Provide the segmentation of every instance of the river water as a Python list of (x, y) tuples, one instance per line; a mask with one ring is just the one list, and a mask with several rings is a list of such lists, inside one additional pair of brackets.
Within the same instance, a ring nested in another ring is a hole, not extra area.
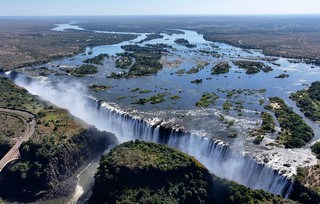
[[(286, 58), (277, 58), (273, 61), (256, 50), (245, 50), (221, 43), (215, 43), (204, 40), (203, 36), (194, 31), (186, 30), (178, 30), (184, 33), (168, 35), (163, 33), (164, 38), (138, 43), (147, 37), (147, 33), (139, 34), (134, 40), (113, 45), (95, 47), (86, 49), (85, 53), (76, 56), (55, 61), (42, 65), (57, 72), (64, 73), (60, 68), (72, 68), (82, 65), (84, 60), (98, 55), (108, 53), (111, 57), (123, 52), (122, 45), (137, 44), (141, 46), (161, 43), (172, 46), (168, 54), (163, 56), (161, 61), (165, 68), (156, 75), (126, 79), (115, 79), (105, 78), (112, 72), (120, 72), (124, 70), (115, 67), (115, 58), (112, 57), (104, 61), (104, 65), (98, 65), (99, 72), (97, 74), (79, 78), (68, 75), (52, 75), (41, 77), (33, 70), (23, 69), (23, 74), (38, 79), (34, 84), (28, 84), (21, 80), (15, 80), (16, 83), (28, 89), (31, 93), (39, 95), (63, 108), (67, 108), (73, 114), (103, 130), (113, 130), (94, 115), (87, 114), (87, 105), (82, 98), (88, 96), (97, 100), (102, 100), (107, 108), (132, 117), (143, 120), (152, 125), (159, 124), (180, 129), (199, 136), (221, 141), (242, 154), (246, 154), (260, 163), (265, 157), (270, 161), (265, 165), (283, 172), (286, 176), (290, 176), (296, 172), (296, 166), (316, 164), (316, 159), (311, 153), (308, 147), (288, 150), (275, 147), (266, 147), (265, 144), (274, 142), (275, 135), (268, 135), (259, 147), (251, 143), (253, 139), (249, 135), (249, 131), (257, 127), (257, 123), (262, 123), (258, 113), (266, 110), (262, 107), (268, 103), (268, 96), (279, 96), (298, 113), (303, 116), (293, 101), (288, 98), (291, 92), (303, 89), (319, 78), (320, 72), (320, 67), (301, 63), (290, 63)], [(79, 176), (77, 189), (70, 202), (73, 203), (90, 189), (93, 179), (93, 175), (98, 165), (97, 161), (93, 161)], [(252, 60), (261, 62), (272, 67), (273, 71), (266, 73), (262, 72), (250, 75), (246, 74), (245, 70), (239, 69), (231, 62), (234, 60)], [(140, 105), (131, 103), (140, 98), (145, 98), (164, 91), (171, 94), (165, 97), (166, 101), (162, 103)], [(215, 93), (220, 96), (215, 105), (204, 108), (199, 108), (194, 105), (200, 100), (202, 93)], [(210, 69), (218, 62), (228, 62), (232, 67), (229, 73), (217, 75), (210, 75)], [(243, 116), (238, 116), (238, 111), (233, 110), (227, 111), (222, 108), (222, 104), (227, 101), (243, 101)], [(187, 70), (200, 64), (205, 67), (197, 73), (191, 74), (174, 74), (178, 70), (183, 69)], [(58, 25), (53, 30), (62, 32), (67, 29), (85, 30), (72, 23)], [(91, 91), (86, 87), (93, 84), (114, 86), (112, 88), (98, 92)], [(176, 38), (184, 38), (197, 47), (190, 48), (174, 43)], [(315, 131), (315, 136), (312, 143), (320, 138), (319, 125), (304, 118)], [(229, 99), (224, 91), (229, 91), (233, 89), (241, 89), (245, 91)], [(135, 88), (153, 90), (150, 93), (131, 92)], [(128, 141), (133, 138), (123, 135), (117, 135), (120, 142)], [(238, 139), (231, 139), (226, 136), (231, 132), (238, 133)], [(280, 79), (274, 77), (284, 73), (291, 77)], [(196, 79), (202, 79), (202, 84), (195, 84), (189, 82)], [(175, 94), (181, 97), (177, 101), (169, 98)], [(236, 121), (231, 127), (227, 128), (227, 123), (232, 120)], [(282, 165), (286, 163), (291, 163), (290, 168)], [(264, 104), (260, 105), (259, 99), (265, 100)], [(62, 204), (71, 198), (60, 200)], [(266, 89), (265, 93), (257, 91), (262, 89)], [(218, 120), (224, 114), (224, 121)], [(109, 32), (95, 31), (102, 33)]]

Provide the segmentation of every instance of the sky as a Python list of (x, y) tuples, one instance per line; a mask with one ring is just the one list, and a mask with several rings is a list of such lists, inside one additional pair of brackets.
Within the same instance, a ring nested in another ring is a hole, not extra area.
[(0, 4), (0, 16), (58, 16), (91, 15), (213, 15), (262, 14), (320, 14), (320, 0), (159, 0), (76, 0), (3, 0)]

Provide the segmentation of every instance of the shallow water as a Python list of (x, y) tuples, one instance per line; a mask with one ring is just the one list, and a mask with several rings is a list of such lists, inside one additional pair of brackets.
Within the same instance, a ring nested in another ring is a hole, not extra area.
[[(124, 70), (115, 67), (115, 59), (111, 58), (106, 60), (104, 65), (99, 65), (99, 74), (79, 78), (68, 75), (64, 76), (51, 75), (44, 81), (54, 83), (60, 82), (67, 83), (79, 82), (85, 86), (93, 84), (104, 85), (113, 85), (111, 89), (99, 92), (93, 92), (86, 89), (86, 94), (107, 102), (135, 116), (146, 120), (157, 118), (161, 120), (170, 121), (171, 125), (181, 127), (191, 132), (200, 132), (209, 137), (218, 137), (230, 143), (234, 142), (225, 136), (231, 131), (236, 132), (245, 138), (249, 128), (254, 129), (256, 123), (261, 121), (256, 112), (267, 111), (262, 107), (268, 103), (267, 98), (271, 96), (279, 96), (297, 111), (295, 104), (287, 98), (291, 92), (305, 88), (304, 84), (309, 84), (320, 77), (320, 67), (311, 68), (311, 65), (301, 63), (295, 64), (290, 63), (287, 59), (279, 58), (275, 63), (281, 64), (280, 68), (263, 59), (267, 57), (256, 51), (247, 51), (228, 45), (220, 43), (214, 43), (204, 40), (203, 36), (193, 31), (187, 30), (179, 30), (185, 33), (172, 35), (162, 34), (164, 38), (140, 43), (136, 43), (147, 36), (141, 33), (136, 39), (129, 42), (123, 42), (115, 45), (87, 48), (85, 55), (81, 54), (77, 56), (51, 62), (44, 66), (54, 70), (61, 68), (80, 66), (84, 60), (106, 52), (111, 56), (125, 51), (120, 46), (135, 43), (139, 45), (163, 43), (173, 47), (169, 54), (161, 57), (165, 68), (156, 75), (126, 79), (111, 79), (105, 78), (112, 72), (120, 72)], [(262, 62), (271, 67), (275, 70), (268, 73), (261, 72), (256, 74), (249, 75), (232, 64), (231, 60), (245, 60), (250, 59)], [(133, 105), (130, 103), (140, 98), (145, 98), (162, 92), (169, 92), (165, 102), (158, 104)], [(215, 105), (211, 105), (207, 108), (201, 109), (196, 107), (195, 103), (200, 100), (202, 94), (214, 92), (220, 96)], [(244, 101), (243, 116), (237, 117), (237, 111), (226, 112), (222, 108), (222, 104), (228, 100), (233, 101)], [(210, 75), (210, 69), (219, 61), (228, 61), (232, 68), (228, 74)], [(266, 93), (260, 93), (256, 91), (252, 94), (237, 94), (232, 99), (228, 99), (225, 93), (219, 92), (218, 89), (224, 90), (241, 89), (249, 89), (253, 90), (266, 89)], [(180, 69), (190, 69), (199, 63), (209, 63), (204, 69), (195, 74), (186, 74), (178, 75), (173, 73)], [(176, 38), (184, 38), (198, 47), (192, 49), (173, 43)], [(235, 120), (235, 125), (228, 130), (225, 124), (217, 119), (220, 114), (226, 115), (226, 121)], [(318, 140), (320, 136), (318, 125), (306, 119), (309, 125), (313, 127), (316, 133), (313, 141)], [(199, 52), (199, 50), (214, 51), (220, 54), (220, 58)], [(130, 92), (133, 88), (148, 89), (153, 91), (150, 93)], [(279, 79), (274, 77), (285, 72), (291, 76), (289, 78)], [(169, 67), (167, 62), (179, 62), (178, 67)], [(67, 27), (65, 23), (56, 28), (72, 29), (74, 25)], [(201, 84), (189, 83), (195, 79), (203, 79)], [(169, 98), (174, 95), (178, 95), (182, 97), (176, 101)], [(259, 105), (259, 99), (264, 99), (266, 103)], [(123, 96), (127, 97), (120, 100), (115, 99)], [(89, 51), (94, 53), (88, 56)]]

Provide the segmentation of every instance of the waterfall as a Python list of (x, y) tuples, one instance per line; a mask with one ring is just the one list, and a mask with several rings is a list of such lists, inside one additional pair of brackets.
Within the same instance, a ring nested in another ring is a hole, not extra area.
[(129, 116), (110, 109), (91, 98), (92, 102), (90, 104), (94, 106), (98, 109), (99, 120), (107, 126), (110, 127), (110, 131), (117, 135), (119, 140), (123, 142), (126, 141), (136, 139), (158, 143), (166, 144), (194, 157), (208, 168), (211, 172), (220, 177), (235, 181), (253, 189), (263, 189), (271, 193), (278, 195), (278, 194), (288, 198), (292, 190), (293, 183), (292, 180), (282, 175), (275, 170), (262, 164), (261, 164), (247, 156), (243, 155), (239, 152), (231, 149), (229, 146), (225, 145), (220, 141), (214, 141), (210, 139), (185, 132), (175, 130), (159, 126), (154, 127), (139, 119), (136, 119)]
[[(80, 118), (89, 124), (94, 125), (99, 129), (107, 131), (115, 134), (120, 142), (124, 142), (136, 139), (166, 144), (194, 157), (208, 168), (211, 172), (220, 177), (235, 181), (253, 189), (263, 189), (271, 193), (283, 196), (288, 199), (293, 187), (293, 180), (284, 176), (277, 171), (269, 167), (259, 163), (248, 156), (242, 154), (219, 141), (215, 141), (210, 139), (186, 132), (179, 131), (159, 126), (152, 126), (140, 119), (134, 118), (110, 108), (102, 102), (89, 97), (84, 97), (80, 91), (74, 90), (74, 87), (68, 87), (64, 86), (62, 90), (58, 90), (35, 83), (31, 83), (30, 78), (24, 77), (21, 78), (17, 77), (16, 83), (21, 86), (26, 88), (30, 93), (38, 95), (62, 108), (68, 109), (70, 113)], [(15, 73), (8, 73), (12, 78), (16, 78)]]

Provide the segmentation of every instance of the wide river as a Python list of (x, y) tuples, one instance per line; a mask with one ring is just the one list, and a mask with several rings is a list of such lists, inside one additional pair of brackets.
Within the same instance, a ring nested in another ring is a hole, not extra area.
[[(188, 30), (179, 30), (178, 34), (162, 34), (163, 38), (156, 39), (144, 42), (139, 42), (147, 37), (146, 33), (139, 33), (135, 40), (112, 45), (87, 48), (85, 52), (76, 56), (55, 61), (36, 67), (39, 68), (44, 66), (59, 73), (66, 73), (60, 68), (74, 68), (83, 64), (83, 60), (91, 58), (100, 54), (108, 54), (114, 57), (106, 58), (103, 65), (98, 65), (99, 73), (83, 77), (76, 77), (69, 75), (58, 75), (54, 74), (41, 77), (32, 69), (24, 69), (24, 75), (32, 76), (38, 80), (32, 85), (24, 83), (22, 79), (15, 82), (25, 87), (32, 93), (39, 95), (61, 107), (69, 109), (71, 113), (89, 122), (95, 120), (86, 120), (86, 113), (72, 101), (84, 95), (104, 102), (107, 107), (136, 118), (142, 119), (152, 125), (159, 124), (176, 128), (201, 136), (217, 140), (221, 140), (232, 148), (261, 162), (267, 157), (269, 161), (267, 165), (290, 176), (296, 172), (296, 166), (316, 164), (316, 159), (311, 153), (308, 147), (290, 150), (282, 148), (264, 146), (269, 143), (275, 142), (276, 135), (272, 134), (265, 137), (262, 143), (258, 146), (253, 144), (249, 132), (261, 124), (260, 112), (265, 111), (264, 106), (269, 104), (268, 97), (273, 96), (279, 96), (299, 114), (303, 116), (293, 101), (288, 98), (291, 93), (305, 88), (320, 77), (320, 67), (301, 63), (291, 63), (290, 59), (269, 57), (256, 50), (245, 50), (225, 44), (206, 41), (203, 36), (194, 31)], [(124, 79), (114, 79), (106, 78), (112, 72), (120, 72), (124, 70), (115, 67), (116, 55), (125, 51), (120, 46), (136, 44), (141, 46), (160, 43), (171, 46), (168, 54), (162, 56), (161, 62), (165, 67), (156, 75)], [(272, 67), (274, 71), (264, 72), (248, 75), (231, 62), (239, 60), (248, 60), (260, 62)], [(168, 93), (164, 102), (156, 104), (147, 103), (143, 105), (131, 103), (137, 99), (150, 97), (156, 93)], [(213, 92), (219, 96), (215, 103), (203, 108), (196, 107), (196, 103), (204, 93), (211, 93)], [(211, 68), (219, 62), (228, 62), (232, 67), (229, 73), (216, 75), (211, 75)], [(62, 33), (65, 29), (85, 30), (73, 24), (62, 24), (53, 29)], [(82, 178), (92, 176), (98, 163), (94, 161), (83, 173)], [(95, 92), (86, 87), (93, 84), (113, 86), (106, 90)], [(315, 131), (315, 136), (311, 143), (320, 138), (319, 125), (304, 118)], [(187, 39), (196, 48), (188, 48), (173, 42), (178, 38)], [(243, 101), (242, 115), (238, 116), (238, 111), (232, 108), (236, 106), (236, 101)], [(222, 106), (226, 102), (234, 103), (230, 111), (224, 110)], [(199, 72), (190, 74), (186, 73), (191, 67), (201, 67)], [(228, 134), (234, 132), (239, 136), (235, 139), (228, 138)], [(240, 91), (231, 97), (226, 96), (231, 90)], [(290, 75), (288, 78), (274, 78), (283, 73)], [(202, 79), (202, 83), (189, 83), (196, 79)], [(170, 98), (174, 95), (179, 95), (180, 99), (174, 100)], [(88, 183), (92, 183), (92, 179), (82, 186), (88, 190)], [(81, 194), (82, 190), (78, 185), (76, 195)], [(123, 142), (129, 139), (122, 136), (118, 141)], [(185, 68), (185, 73), (179, 74), (174, 73)], [(148, 90), (152, 91), (148, 93), (139, 93), (139, 90)], [(99, 128), (99, 121), (90, 122)], [(231, 120), (235, 121), (231, 127), (227, 127)], [(289, 162), (290, 167), (282, 165)], [(277, 131), (281, 129), (277, 124)], [(225, 117), (221, 121), (221, 115)]]

